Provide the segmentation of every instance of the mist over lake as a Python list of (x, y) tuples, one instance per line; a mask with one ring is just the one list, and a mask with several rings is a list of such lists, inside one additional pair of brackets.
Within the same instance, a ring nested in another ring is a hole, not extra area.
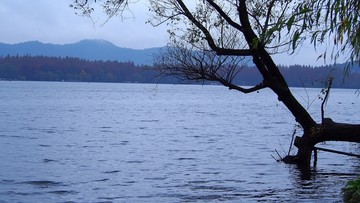
[[(42, 82), (0, 81), (0, 202), (217, 202), (282, 202), (342, 202), (341, 190), (347, 181), (358, 177), (360, 161), (356, 158), (322, 152), (318, 153), (318, 162), (311, 180), (302, 180), (296, 166), (276, 162), (271, 156), (276, 156), (275, 149), (283, 155), (287, 154), (295, 124), (294, 118), (270, 90), (266, 89), (253, 94), (246, 95), (231, 91), (221, 86), (98, 83)], [(359, 96), (354, 89), (332, 89), (325, 113), (338, 122), (360, 123), (360, 117), (356, 113), (360, 107)], [(320, 119), (320, 100), (316, 99), (321, 89), (312, 89), (294, 88), (293, 93), (305, 106), (310, 105), (310, 111), (316, 119)], [(327, 148), (345, 150), (359, 155), (360, 151), (358, 144), (329, 142), (320, 145)]]

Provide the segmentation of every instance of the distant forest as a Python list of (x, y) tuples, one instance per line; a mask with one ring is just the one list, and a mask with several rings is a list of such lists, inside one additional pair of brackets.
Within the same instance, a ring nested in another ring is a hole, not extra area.
[[(108, 82), (125, 83), (127, 82), (136, 83), (195, 83), (190, 81), (184, 81), (174, 77), (159, 77), (157, 72), (150, 66), (138, 66), (131, 62), (103, 61), (91, 61), (78, 58), (68, 57), (23, 56), (8, 56), (4, 57), (0, 57), (0, 80), (45, 81), (67, 81), (90, 82)], [(344, 88), (360, 88), (360, 72), (356, 71), (346, 74), (342, 68), (334, 68), (330, 66), (313, 67), (309, 66), (294, 65), (292, 66), (281, 66), (280, 69), (290, 86), (295, 87), (324, 87), (324, 83), (329, 75), (335, 78), (333, 83), (333, 87)], [(256, 68), (248, 67), (242, 67), (234, 82), (241, 85), (253, 85), (261, 82), (261, 77)], [(199, 81), (199, 83), (208, 84), (212, 82), (203, 81)]]

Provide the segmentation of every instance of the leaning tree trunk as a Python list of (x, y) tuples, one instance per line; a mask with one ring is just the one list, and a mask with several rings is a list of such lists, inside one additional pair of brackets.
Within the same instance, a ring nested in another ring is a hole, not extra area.
[[(297, 137), (294, 144), (298, 149), (297, 155), (292, 156), (288, 156), (283, 159), (284, 162), (298, 164), (301, 168), (310, 170), (311, 155), (315, 145), (320, 142), (329, 141), (341, 141), (360, 142), (360, 125), (341, 124), (333, 122), (331, 119), (323, 119), (322, 124), (316, 123), (307, 111), (298, 101), (293, 95), (290, 90), (287, 83), (269, 53), (265, 49), (260, 40), (253, 30), (249, 20), (245, 1), (240, 1), (239, 12), (240, 21), (242, 25), (242, 32), (251, 50), (254, 63), (263, 77), (265, 85), (270, 88), (273, 92), (277, 94), (278, 98), (288, 109), (292, 114), (297, 122), (302, 126), (304, 132), (302, 137)], [(259, 42), (256, 47), (253, 47), (254, 42)]]
[(302, 137), (296, 137), (294, 144), (298, 149), (296, 156), (287, 156), (282, 160), (286, 163), (292, 163), (296, 164), (305, 171), (310, 172), (310, 167), (312, 151), (314, 150), (315, 145), (321, 142), (330, 141), (360, 142), (360, 125), (352, 124), (337, 123), (328, 118), (323, 118), (321, 124), (316, 123), (310, 115), (292, 94), (285, 80), (272, 60), (269, 54), (265, 50), (261, 50), (259, 56), (261, 61), (265, 62), (267, 70), (271, 71), (272, 79), (268, 82), (270, 88), (277, 94), (278, 98), (288, 109), (292, 114), (297, 122), (302, 126), (304, 132)]
[(319, 140), (317, 133), (320, 133), (318, 126), (319, 126), (313, 119), (306, 109), (301, 105), (291, 92), (285, 80), (277, 67), (268, 53), (263, 48), (259, 48), (257, 52), (253, 55), (254, 62), (258, 68), (263, 74), (264, 80), (272, 91), (277, 94), (278, 100), (282, 102), (292, 114), (297, 122), (303, 127), (304, 133), (302, 137), (296, 139), (295, 145), (298, 149), (297, 155), (293, 156), (287, 156), (282, 160), (286, 163), (291, 163), (298, 164), (302, 171), (310, 171), (310, 164), (312, 151), (315, 145)]

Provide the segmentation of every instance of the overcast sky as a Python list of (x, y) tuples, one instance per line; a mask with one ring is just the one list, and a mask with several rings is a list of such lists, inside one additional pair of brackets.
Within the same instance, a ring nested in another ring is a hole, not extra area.
[[(74, 43), (84, 39), (103, 39), (111, 42), (118, 46), (130, 48), (139, 49), (164, 46), (167, 42), (167, 33), (165, 27), (153, 27), (145, 22), (149, 17), (148, 9), (145, 4), (146, 0), (141, 0), (130, 7), (133, 14), (127, 13), (128, 19), (122, 21), (120, 18), (114, 18), (104, 24), (106, 17), (98, 13), (93, 16), (94, 23), (88, 18), (75, 15), (75, 11), (68, 6), (73, 0), (0, 0), (0, 23), (1, 27), (0, 36), (0, 42), (13, 44), (16, 43), (36, 40), (47, 43), (62, 44)], [(311, 45), (295, 55), (288, 56), (286, 55), (274, 56), (277, 63), (286, 65), (293, 64), (318, 65), (324, 62), (315, 60), (319, 54), (315, 53)]]
[(104, 24), (107, 18), (96, 13), (93, 17), (95, 24), (89, 18), (76, 15), (74, 10), (68, 6), (72, 0), (0, 0), (0, 23), (2, 28), (0, 34), (0, 42), (7, 43), (15, 43), (33, 40), (38, 40), (42, 42), (63, 44), (68, 43), (73, 43), (85, 39), (105, 39), (121, 47), (138, 48), (147, 48), (151, 47), (162, 46), (166, 44), (166, 33), (163, 28), (154, 28), (150, 25), (144, 23), (149, 17), (146, 5), (141, 0), (139, 3), (131, 5), (131, 10), (133, 14), (127, 12), (128, 19), (122, 21), (119, 17), (112, 19)]

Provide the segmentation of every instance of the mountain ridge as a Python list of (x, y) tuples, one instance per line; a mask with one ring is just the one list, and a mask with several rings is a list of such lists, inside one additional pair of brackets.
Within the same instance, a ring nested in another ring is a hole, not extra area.
[[(132, 62), (136, 65), (153, 65), (154, 59), (161, 51), (165, 47), (155, 47), (143, 49), (136, 49), (120, 47), (106, 40), (100, 39), (84, 39), (74, 43), (62, 44), (44, 43), (36, 40), (10, 44), (0, 42), (0, 57), (13, 56), (23, 56), (27, 55), (34, 56), (63, 57), (73, 57), (93, 61), (100, 60), (105, 61)], [(360, 69), (359, 64), (356, 62), (350, 72), (360, 73)], [(343, 64), (337, 64), (335, 68), (342, 68), (346, 66)], [(245, 64), (252, 67), (253, 65), (251, 61)]]
[(23, 42), (12, 44), (0, 43), (0, 56), (17, 56), (15, 55), (22, 56), (26, 55), (35, 56), (64, 57), (76, 57), (87, 60), (96, 60), (115, 61), (124, 62), (131, 61), (138, 65), (153, 65), (153, 56), (159, 53), (162, 47), (157, 47), (145, 49), (135, 49), (119, 47), (108, 41), (100, 39), (85, 39), (78, 42), (66, 44), (59, 44), (45, 43), (38, 41), (31, 41)]

